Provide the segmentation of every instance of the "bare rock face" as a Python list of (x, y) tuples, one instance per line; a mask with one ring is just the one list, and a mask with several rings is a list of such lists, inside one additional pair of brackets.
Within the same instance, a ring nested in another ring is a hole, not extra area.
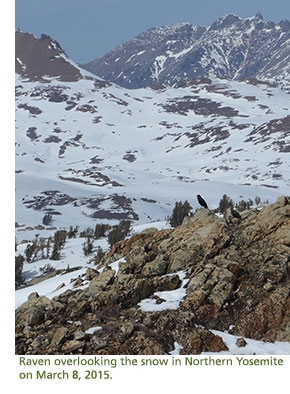
[[(181, 346), (181, 354), (198, 354), (205, 351), (216, 352), (228, 349), (221, 339), (209, 330), (228, 330), (233, 326), (230, 332), (238, 336), (268, 341), (290, 341), (290, 285), (289, 281), (290, 231), (290, 208), (288, 197), (278, 198), (276, 203), (259, 210), (253, 210), (233, 221), (222, 219), (206, 209), (197, 210), (193, 216), (185, 218), (182, 225), (173, 229), (148, 231), (116, 244), (102, 260), (98, 268), (103, 267), (103, 271), (86, 276), (91, 285), (84, 290), (69, 290), (51, 300), (33, 293), (26, 302), (16, 310), (16, 354), (167, 354), (174, 349), (176, 342)], [(178, 290), (184, 292), (177, 307), (164, 307), (166, 295)], [(153, 311), (142, 310), (139, 303), (145, 299), (150, 299), (160, 306)], [(121, 258), (117, 270), (108, 266)], [(92, 334), (88, 329), (95, 326), (100, 328)]]
[[(24, 76), (32, 81), (37, 80), (45, 80), (48, 76), (53, 77), (57, 77), (61, 80), (66, 82), (77, 81), (82, 78), (80, 71), (71, 63), (63, 50), (57, 42), (50, 37), (44, 34), (42, 34), (39, 40), (30, 33), (16, 32), (15, 43), (17, 56), (15, 65), (17, 73)], [(55, 99), (58, 100), (57, 96)]]

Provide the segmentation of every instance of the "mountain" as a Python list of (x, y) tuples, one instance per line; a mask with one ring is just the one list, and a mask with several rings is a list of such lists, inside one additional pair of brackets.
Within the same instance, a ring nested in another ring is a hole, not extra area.
[(83, 66), (84, 68), (105, 79), (127, 88), (136, 88), (147, 87), (156, 83), (160, 83), (170, 86), (175, 86), (185, 79), (191, 79), (199, 77), (208, 78), (224, 78), (228, 80), (239, 80), (253, 78), (274, 83), (290, 92), (290, 61), (290, 24), (288, 20), (283, 20), (277, 24), (263, 20), (262, 14), (257, 13), (255, 17), (243, 19), (235, 15), (230, 14), (220, 18), (209, 27), (197, 26), (190, 23), (185, 23), (151, 29), (141, 34), (101, 57)]
[[(202, 78), (184, 81), (175, 87), (166, 87), (161, 84), (138, 90), (127, 89), (108, 82), (84, 70), (70, 60), (58, 43), (46, 35), (37, 38), (28, 33), (16, 32), (16, 215), (17, 239), (33, 239), (35, 234), (50, 235), (55, 229), (75, 225), (85, 228), (99, 222), (118, 222), (124, 218), (141, 223), (165, 219), (172, 212), (175, 202), (188, 200), (193, 208), (197, 208), (196, 194), (201, 194), (207, 201), (209, 208), (216, 208), (222, 196), (226, 194), (236, 201), (260, 198), (271, 202), (289, 190), (289, 152), (290, 96), (278, 87), (253, 79), (242, 81), (228, 81), (215, 78)], [(54, 219), (49, 227), (42, 222), (45, 214), (51, 214)]]
[(15, 69), (17, 74), (31, 81), (49, 81), (49, 78), (56, 78), (61, 81), (67, 82), (78, 81), (81, 77), (81, 73), (78, 67), (74, 66), (58, 43), (50, 37), (44, 34), (42, 34), (40, 39), (38, 39), (31, 34), (17, 31), (15, 37), (15, 49), (16, 53), (15, 64)]

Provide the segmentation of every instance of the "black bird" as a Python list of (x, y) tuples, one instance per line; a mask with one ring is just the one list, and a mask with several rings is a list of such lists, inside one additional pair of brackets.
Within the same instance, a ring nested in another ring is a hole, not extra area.
[(205, 208), (208, 209), (208, 207), (206, 201), (199, 195), (197, 195), (197, 199), (200, 205)]
[(232, 208), (231, 209), (231, 214), (233, 217), (241, 220), (241, 217), (239, 213)]

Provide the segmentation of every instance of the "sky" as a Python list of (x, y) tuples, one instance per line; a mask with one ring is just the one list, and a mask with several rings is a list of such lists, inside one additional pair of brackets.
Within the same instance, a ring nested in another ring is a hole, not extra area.
[(253, 16), (260, 10), (264, 19), (277, 23), (284, 18), (290, 20), (290, 0), (277, 0), (273, 1), (267, 0), (190, 0), (51, 0), (47, 1), (35, 0), (15, 0), (15, 27), (22, 31), (31, 33), (39, 37), (43, 33), (47, 34), (58, 41), (69, 56), (78, 63), (83, 64), (103, 55), (116, 47), (148, 29), (157, 26), (161, 26), (184, 22), (190, 22), (194, 24), (206, 26), (210, 25), (218, 18), (229, 13), (233, 13), (243, 18)]

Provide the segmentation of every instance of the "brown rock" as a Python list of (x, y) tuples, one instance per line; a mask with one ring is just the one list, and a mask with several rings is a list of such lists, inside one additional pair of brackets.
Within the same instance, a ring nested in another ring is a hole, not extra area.
[(123, 333), (125, 337), (129, 337), (132, 333), (134, 329), (134, 324), (130, 322), (126, 322), (125, 324), (121, 325), (120, 329), (122, 333)]
[(237, 346), (240, 347), (244, 347), (248, 344), (247, 343), (244, 338), (238, 338), (236, 342)]
[(59, 327), (55, 332), (52, 338), (51, 342), (51, 346), (53, 346), (54, 347), (59, 345), (67, 333), (68, 331), (69, 330), (65, 327)]
[(277, 198), (276, 203), (276, 204), (283, 205), (281, 206), (289, 205), (290, 203), (290, 197), (288, 196), (281, 196)]
[(38, 299), (39, 298), (39, 294), (36, 292), (31, 293), (28, 297), (28, 299), (29, 301)]
[(16, 322), (19, 324), (34, 326), (41, 324), (45, 321), (45, 314), (48, 309), (52, 307), (52, 303), (51, 300), (44, 296), (39, 297), (37, 293), (32, 293), (27, 301), (17, 308), (16, 312), (15, 310)]
[(92, 280), (95, 277), (99, 275), (99, 272), (94, 269), (91, 268), (87, 268), (86, 273), (86, 277), (88, 280)]
[(85, 332), (81, 331), (82, 330), (77, 330), (74, 334), (74, 340), (82, 340), (84, 339), (86, 335)]
[(92, 294), (101, 290), (103, 290), (108, 286), (113, 283), (115, 276), (115, 271), (110, 269), (105, 269), (102, 273), (97, 276), (93, 278), (89, 286), (88, 291), (89, 294)]
[(64, 287), (65, 287), (65, 283), (64, 282), (60, 284), (55, 290), (56, 291)]
[(214, 352), (227, 351), (229, 350), (225, 344), (220, 336), (216, 335), (211, 332), (207, 330), (201, 329), (195, 329), (195, 330), (185, 334), (181, 340), (182, 347), (181, 354), (199, 354), (203, 352)]
[(66, 353), (70, 353), (76, 350), (83, 348), (84, 344), (85, 346), (85, 341), (72, 340), (67, 342), (63, 345), (61, 350), (66, 354)]
[(74, 282), (74, 288), (81, 286), (83, 284), (83, 280), (81, 278), (77, 278)]
[(167, 267), (169, 263), (168, 258), (167, 259), (165, 255), (160, 255), (155, 258), (155, 260), (151, 262), (144, 265), (142, 272), (142, 276), (146, 276), (150, 277), (151, 276), (164, 275), (166, 272)]

